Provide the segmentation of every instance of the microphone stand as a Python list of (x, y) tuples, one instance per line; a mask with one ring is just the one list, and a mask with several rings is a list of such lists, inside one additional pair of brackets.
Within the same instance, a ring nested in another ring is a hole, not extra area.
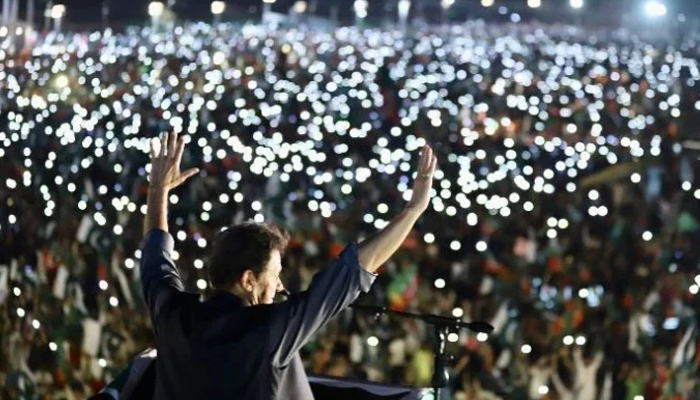
[(406, 319), (412, 319), (422, 321), (433, 326), (436, 339), (433, 344), (434, 358), (434, 369), (431, 383), (435, 394), (435, 400), (440, 400), (442, 389), (447, 386), (449, 378), (447, 367), (451, 357), (445, 354), (445, 346), (448, 333), (450, 329), (458, 329), (465, 328), (475, 332), (491, 332), (494, 328), (490, 324), (483, 322), (478, 322), (466, 323), (457, 318), (447, 317), (429, 314), (416, 314), (389, 309), (385, 307), (357, 305), (354, 304), (349, 307), (358, 311), (373, 314), (377, 317), (383, 314), (400, 317)]

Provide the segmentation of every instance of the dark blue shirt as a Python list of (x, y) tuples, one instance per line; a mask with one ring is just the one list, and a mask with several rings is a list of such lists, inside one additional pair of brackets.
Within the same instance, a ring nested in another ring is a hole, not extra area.
[(233, 399), (244, 400), (290, 399), (309, 400), (313, 397), (298, 351), (324, 324), (348, 306), (363, 292), (368, 292), (377, 275), (364, 270), (359, 264), (356, 245), (350, 244), (336, 261), (316, 275), (307, 291), (293, 295), (285, 302), (269, 305), (245, 306), (241, 298), (226, 292), (218, 292), (202, 303), (198, 295), (185, 292), (180, 276), (171, 257), (174, 245), (172, 235), (154, 228), (145, 237), (140, 268), (144, 296), (150, 312), (157, 347), (155, 400)]

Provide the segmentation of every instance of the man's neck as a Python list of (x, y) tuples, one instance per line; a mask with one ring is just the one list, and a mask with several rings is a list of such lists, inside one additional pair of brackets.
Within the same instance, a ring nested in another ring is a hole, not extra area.
[(241, 286), (237, 284), (229, 292), (230, 293), (240, 298), (243, 302), (245, 306), (249, 306), (253, 305), (250, 298), (249, 293), (246, 292)]

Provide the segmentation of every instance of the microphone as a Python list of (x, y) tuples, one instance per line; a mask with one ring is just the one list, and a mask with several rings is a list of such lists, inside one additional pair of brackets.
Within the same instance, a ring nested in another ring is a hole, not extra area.
[[(466, 323), (454, 318), (432, 315), (422, 315), (414, 314), (392, 310), (385, 307), (365, 305), (351, 304), (350, 307), (356, 310), (371, 313), (376, 315), (385, 314), (393, 315), (406, 318), (421, 320), (430, 324), (446, 326), (451, 326), (465, 328), (477, 333), (490, 333), (494, 330), (493, 326), (485, 322), (478, 321)], [(287, 298), (292, 294), (284, 287), (275, 294), (281, 295)]]
[(437, 326), (460, 328), (465, 328), (477, 333), (489, 333), (495, 330), (493, 326), (485, 322), (476, 321), (474, 322), (463, 322), (456, 318), (427, 314), (416, 314), (388, 309), (388, 308), (379, 306), (351, 304), (350, 308), (377, 316), (384, 314), (410, 319), (419, 320), (432, 325)]
[(493, 332), (494, 328), (493, 326), (485, 322), (477, 321), (473, 322), (468, 323), (468, 329), (478, 333), (489, 333)]

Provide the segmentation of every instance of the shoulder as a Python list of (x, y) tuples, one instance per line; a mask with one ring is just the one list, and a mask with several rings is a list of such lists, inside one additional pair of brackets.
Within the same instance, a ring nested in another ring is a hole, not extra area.
[(158, 298), (159, 304), (156, 305), (158, 312), (158, 317), (156, 323), (163, 321), (167, 321), (175, 317), (179, 319), (188, 314), (196, 315), (200, 304), (199, 295), (194, 293), (184, 292), (176, 290), (168, 286), (162, 286), (156, 290), (160, 291)]

